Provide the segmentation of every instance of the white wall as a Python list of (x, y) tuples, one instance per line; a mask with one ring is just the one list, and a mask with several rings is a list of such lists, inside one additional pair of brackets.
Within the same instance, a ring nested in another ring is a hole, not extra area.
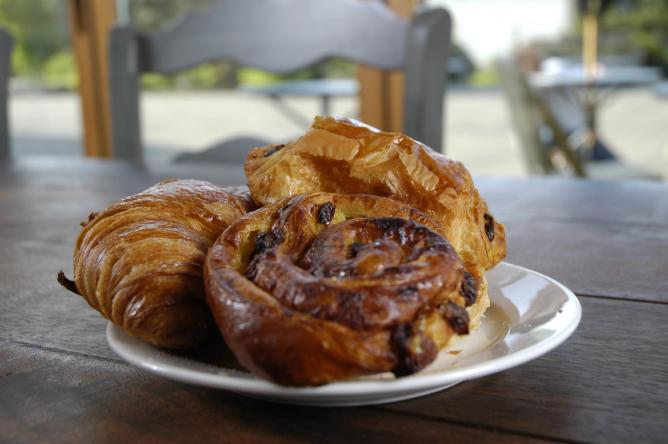
[(516, 45), (538, 38), (548, 38), (563, 35), (570, 27), (575, 0), (425, 0), (426, 4), (433, 6), (445, 6), (453, 16), (455, 42), (465, 49), (478, 65), (486, 65), (496, 56), (506, 53)]

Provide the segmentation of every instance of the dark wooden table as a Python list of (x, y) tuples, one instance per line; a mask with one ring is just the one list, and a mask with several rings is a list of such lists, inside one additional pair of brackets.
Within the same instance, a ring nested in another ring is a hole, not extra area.
[(226, 185), (243, 182), (242, 172), (236, 169), (186, 166), (144, 170), (113, 162), (36, 159), (0, 165), (0, 442), (199, 442), (216, 441), (269, 442), (379, 442), (539, 442), (667, 442), (668, 434), (668, 186), (660, 183), (595, 183), (564, 179), (479, 179), (479, 187), (499, 219), (507, 224), (510, 262), (530, 267), (560, 280), (579, 295), (584, 315), (577, 332), (563, 345), (542, 358), (503, 373), (457, 385), (449, 390), (411, 401), (366, 408), (298, 408), (249, 399), (237, 395), (173, 382), (147, 373), (123, 362), (110, 350), (105, 339), (105, 321), (82, 300), (59, 287), (55, 278), (61, 267), (71, 274), (71, 254), (79, 223), (90, 213), (121, 197), (140, 190), (165, 177), (198, 177)]

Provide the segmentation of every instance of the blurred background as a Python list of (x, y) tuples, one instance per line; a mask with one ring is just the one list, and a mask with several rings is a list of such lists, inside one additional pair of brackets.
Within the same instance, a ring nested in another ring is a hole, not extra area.
[[(569, 155), (604, 168), (587, 170), (587, 175), (620, 178), (668, 179), (668, 58), (668, 0), (575, 1), (571, 0), (428, 0), (410, 3), (446, 7), (453, 17), (453, 39), (448, 60), (448, 88), (445, 97), (444, 154), (461, 161), (476, 175), (579, 174)], [(339, 116), (360, 117), (360, 105), (357, 93), (358, 67), (349, 61), (332, 59), (288, 75), (275, 75), (227, 61), (211, 62), (172, 76), (146, 74), (141, 77), (142, 132), (147, 162), (170, 162), (178, 156), (216, 145), (220, 140), (248, 136), (283, 142), (304, 132), (313, 116), (324, 111)], [(46, 155), (79, 156), (87, 152), (82, 104), (78, 91), (80, 81), (72, 38), (78, 0), (0, 0), (0, 25), (14, 37), (8, 98), (11, 151), (13, 156)], [(131, 24), (145, 33), (158, 31), (185, 14), (206, 10), (215, 0), (117, 0), (112, 6), (115, 23)], [(336, 88), (332, 96), (271, 88), (288, 82), (330, 78)]]

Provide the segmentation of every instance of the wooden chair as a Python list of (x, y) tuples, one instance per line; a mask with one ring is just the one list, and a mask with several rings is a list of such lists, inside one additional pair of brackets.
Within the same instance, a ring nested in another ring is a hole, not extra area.
[(380, 1), (334, 0), (221, 0), (205, 11), (188, 15), (161, 32), (149, 35), (140, 33), (130, 26), (118, 26), (111, 31), (109, 54), (113, 151), (115, 157), (138, 163), (143, 162), (139, 111), (139, 76), (146, 72), (169, 74), (203, 63), (219, 59), (232, 59), (240, 64), (276, 73), (288, 73), (308, 66), (328, 57), (338, 57), (382, 69), (405, 71), (405, 132), (437, 150), (441, 149), (443, 134), (443, 101), (447, 78), (447, 62), (450, 34), (450, 15), (443, 9), (423, 9), (408, 21), (398, 17)]
[[(497, 63), (497, 67), (511, 116), (511, 120), (523, 151), (527, 167), (530, 174), (551, 174), (557, 172), (552, 157), (555, 152), (560, 151), (578, 176), (584, 176), (585, 172), (582, 163), (567, 146), (565, 142), (566, 137), (555, 124), (558, 133), (552, 135), (555, 140), (554, 145), (547, 145), (540, 130), (547, 127), (545, 116), (551, 121), (552, 115), (532, 89), (515, 61), (511, 59), (499, 59)], [(557, 138), (563, 143), (556, 143)]]
[(10, 72), (11, 60), (11, 54), (13, 43), (12, 37), (5, 31), (0, 28), (0, 160), (7, 158), (10, 154), (9, 147), (8, 112), (7, 106), (8, 102), (8, 84)]
[[(532, 88), (514, 60), (505, 58), (497, 61), (497, 67), (511, 116), (511, 120), (523, 151), (529, 174), (555, 174), (569, 172), (575, 176), (606, 179), (616, 179), (637, 178), (654, 179), (659, 178), (647, 172), (625, 165), (615, 158), (605, 160), (585, 162), (581, 155), (571, 145), (567, 134), (559, 123), (553, 112), (543, 99)], [(550, 137), (543, 136), (546, 132)]]

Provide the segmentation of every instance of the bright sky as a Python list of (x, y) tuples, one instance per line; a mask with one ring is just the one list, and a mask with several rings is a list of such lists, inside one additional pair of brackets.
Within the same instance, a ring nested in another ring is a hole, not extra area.
[(564, 34), (570, 25), (575, 0), (426, 0), (427, 4), (433, 6), (443, 6), (451, 12), (454, 24), (454, 39), (474, 60), (479, 65), (485, 65), (491, 62), (495, 56), (506, 53), (516, 44), (539, 38), (557, 37)]

